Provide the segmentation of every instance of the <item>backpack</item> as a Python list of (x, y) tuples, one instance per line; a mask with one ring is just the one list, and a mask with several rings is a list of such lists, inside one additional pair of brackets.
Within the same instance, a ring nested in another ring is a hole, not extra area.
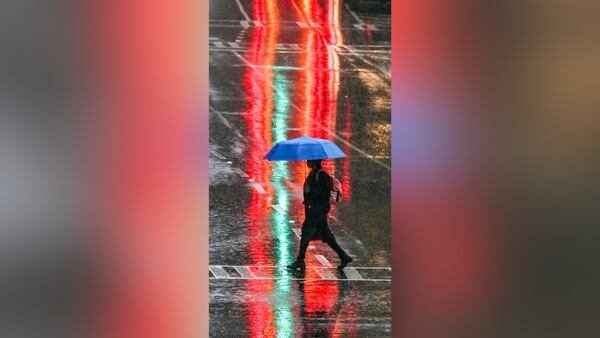
[[(340, 181), (334, 176), (333, 175), (329, 175), (331, 180), (332, 186), (331, 184), (330, 200), (329, 198), (330, 204), (335, 204), (341, 202), (342, 196), (342, 185)], [(318, 181), (318, 176), (318, 172), (316, 177)]]
[(335, 176), (331, 175), (332, 184), (332, 188), (330, 198), (330, 203), (334, 203), (333, 204), (341, 202), (342, 196), (342, 185), (341, 183)]

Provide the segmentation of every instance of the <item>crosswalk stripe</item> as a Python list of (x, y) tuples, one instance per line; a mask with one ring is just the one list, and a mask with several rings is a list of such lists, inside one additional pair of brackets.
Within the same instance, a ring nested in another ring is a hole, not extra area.
[(271, 207), (275, 210), (280, 212), (281, 213), (286, 213), (286, 212), (281, 206), (277, 205), (271, 205)]
[(216, 157), (222, 160), (226, 160), (227, 158), (225, 156), (214, 150), (211, 150), (210, 153)]
[(343, 270), (346, 275), (348, 279), (355, 280), (361, 280), (363, 279), (359, 272), (355, 269), (357, 268), (349, 267), (345, 267)]
[(301, 230), (297, 228), (294, 228), (292, 229), (294, 233), (295, 233), (298, 238), (301, 238)]
[(256, 191), (260, 194), (265, 194), (266, 192), (262, 186), (260, 184), (256, 183), (255, 183), (250, 184), (253, 186)]
[(315, 256), (323, 266), (330, 267), (332, 266), (330, 262), (327, 259), (327, 258), (322, 255), (315, 255)]
[(245, 173), (242, 169), (238, 168), (233, 168), (233, 172), (234, 171), (240, 175), (240, 176), (245, 178), (249, 177), (247, 173)]
[(315, 269), (322, 279), (332, 280), (336, 279), (340, 279), (332, 273), (329, 269), (323, 269), (315, 268)]
[(210, 270), (217, 279), (226, 278), (230, 278), (229, 274), (224, 270), (222, 266), (216, 265), (212, 266), (208, 266)]
[(246, 266), (234, 266), (234, 269), (239, 273), (242, 278), (256, 278), (256, 275)]
[[(306, 277), (306, 275), (282, 275), (278, 273), (284, 266), (273, 266), (251, 265), (240, 266), (220, 265), (210, 265), (209, 270), (212, 274), (208, 279), (215, 280), (280, 280), (278, 279), (293, 280), (316, 281), (323, 280), (346, 281), (369, 282), (391, 282), (391, 267), (348, 267), (344, 269), (345, 277), (336, 272), (335, 268), (331, 267), (308, 265), (307, 270), (312, 270), (317, 273), (309, 276), (312, 277)], [(376, 277), (364, 277), (359, 274), (357, 270), (366, 271), (379, 271)], [(237, 273), (229, 274), (225, 268), (237, 271)], [(262, 271), (259, 276), (255, 271)]]

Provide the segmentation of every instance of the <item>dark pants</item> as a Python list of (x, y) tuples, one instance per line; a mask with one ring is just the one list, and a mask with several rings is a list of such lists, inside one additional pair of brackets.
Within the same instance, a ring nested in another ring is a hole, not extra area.
[(332, 248), (338, 255), (340, 259), (347, 258), (348, 254), (339, 246), (333, 234), (330, 230), (327, 223), (327, 213), (326, 213), (314, 208), (306, 208), (305, 210), (306, 218), (302, 228), (301, 238), (299, 252), (297, 258), (298, 261), (304, 261), (306, 251), (311, 240), (321, 240)]

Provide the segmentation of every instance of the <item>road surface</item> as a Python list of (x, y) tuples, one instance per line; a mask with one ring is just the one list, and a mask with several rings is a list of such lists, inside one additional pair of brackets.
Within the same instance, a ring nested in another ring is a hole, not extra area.
[[(215, 337), (374, 336), (391, 336), (390, 180), (391, 176), (391, 73), (390, 14), (362, 12), (341, 1), (261, 0), (211, 0), (210, 5), (210, 187), (210, 335)], [(324, 168), (340, 179), (344, 190), (344, 199), (330, 212), (330, 227), (342, 246), (356, 261), (343, 271), (335, 270), (339, 258), (323, 242), (311, 242), (306, 259), (307, 269), (304, 274), (293, 273), (284, 268), (296, 257), (303, 214), (301, 185), (307, 172), (304, 162), (267, 162), (262, 159), (273, 143), (303, 135), (328, 139), (337, 143), (348, 157), (324, 162)]]

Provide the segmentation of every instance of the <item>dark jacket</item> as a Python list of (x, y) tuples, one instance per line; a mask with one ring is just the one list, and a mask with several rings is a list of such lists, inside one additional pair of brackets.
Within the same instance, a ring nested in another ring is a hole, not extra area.
[(305, 182), (304, 189), (305, 220), (302, 227), (302, 237), (311, 240), (321, 240), (325, 242), (335, 242), (335, 239), (329, 228), (327, 218), (327, 214), (330, 210), (330, 204), (329, 200), (331, 191), (332, 182), (330, 176), (320, 168), (311, 172)]
[(311, 171), (304, 184), (304, 205), (308, 208), (315, 208), (325, 213), (330, 212), (330, 201), (329, 203), (332, 185), (332, 181), (330, 175), (320, 168)]

